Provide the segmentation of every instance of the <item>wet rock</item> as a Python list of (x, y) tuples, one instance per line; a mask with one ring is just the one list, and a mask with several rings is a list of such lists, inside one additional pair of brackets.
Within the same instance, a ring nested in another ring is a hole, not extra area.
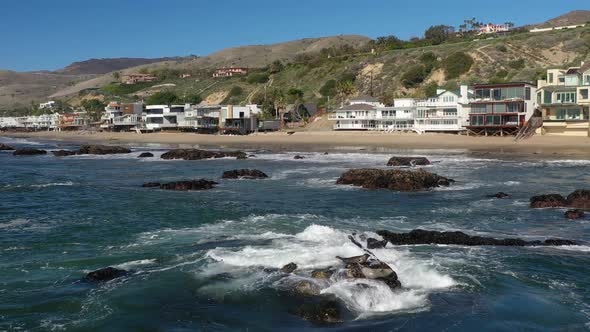
[(298, 308), (290, 311), (292, 313), (300, 317), (315, 324), (319, 325), (334, 324), (342, 322), (341, 313), (340, 307), (337, 301), (333, 300), (323, 300), (318, 303), (308, 303), (303, 305)]
[(142, 187), (158, 187), (165, 190), (187, 191), (191, 191), (206, 190), (214, 188), (217, 183), (213, 181), (211, 181), (204, 179), (197, 180), (189, 180), (172, 182), (163, 184), (159, 183), (151, 182), (143, 184)]
[(193, 160), (211, 159), (229, 157), (234, 157), (237, 159), (247, 159), (247, 154), (243, 152), (239, 151), (232, 151), (226, 152), (216, 151), (212, 151), (196, 149), (176, 149), (167, 152), (161, 155), (161, 159), (170, 160), (174, 159)]
[(557, 239), (548, 239), (544, 241), (543, 244), (547, 246), (563, 246), (578, 245), (577, 242), (571, 240)]
[(578, 189), (567, 196), (566, 200), (567, 202), (567, 206), (569, 207), (583, 209), (590, 209), (590, 190), (586, 190)]
[(503, 192), (499, 192), (497, 193), (489, 196), (487, 196), (491, 198), (506, 199), (512, 197), (508, 194)]
[(430, 165), (431, 163), (427, 158), (423, 157), (397, 157), (393, 156), (395, 157), (390, 158), (386, 166), (421, 166)]
[(137, 157), (140, 158), (147, 158), (154, 157), (153, 153), (148, 152), (144, 152), (142, 153)]
[(42, 155), (47, 154), (47, 151), (38, 149), (30, 148), (18, 148), (20, 149), (16, 149), (13, 153), (14, 156), (18, 156), (35, 155)]
[(292, 291), (298, 295), (307, 296), (316, 296), (320, 295), (321, 291), (321, 290), (320, 286), (311, 281), (307, 280), (300, 280), (293, 285), (293, 289)]
[(315, 270), (311, 272), (311, 277), (317, 279), (330, 279), (331, 277), (335, 272), (336, 271), (331, 268), (326, 268), (328, 269)]
[(383, 230), (376, 232), (393, 245), (439, 244), (454, 245), (477, 246), (531, 246), (554, 245), (565, 245), (555, 243), (562, 243), (575, 244), (575, 241), (555, 239), (550, 239), (543, 242), (539, 241), (526, 241), (518, 238), (510, 239), (497, 239), (488, 237), (470, 236), (462, 232), (443, 232), (422, 230), (418, 229), (407, 233), (395, 233)]
[(111, 267), (101, 269), (88, 273), (83, 279), (84, 281), (93, 282), (104, 282), (112, 280), (126, 275), (128, 272), (124, 270)]
[(300, 155), (295, 155), (293, 159), (298, 160), (305, 159), (305, 157)]
[(571, 220), (583, 218), (585, 215), (584, 211), (580, 209), (573, 209), (575, 210), (570, 210), (566, 211), (564, 215), (565, 217), (566, 218)]
[(290, 273), (294, 272), (297, 268), (297, 265), (294, 263), (290, 263), (284, 266), (280, 269), (280, 272), (289, 274)]
[(119, 146), (96, 145), (82, 145), (77, 153), (80, 154), (107, 155), (105, 154), (124, 154), (131, 153), (131, 150), (127, 148)]
[(372, 238), (368, 238), (367, 241), (367, 248), (370, 249), (378, 249), (383, 248), (386, 246), (387, 242), (386, 240), (379, 241), (379, 240)]
[(324, 152), (323, 155), (329, 155), (329, 153), (328, 152)]
[(56, 151), (52, 151), (53, 155), (57, 157), (63, 157), (67, 156), (76, 155), (76, 153), (75, 151), (65, 150), (60, 150)]
[(411, 170), (393, 170), (371, 169), (353, 169), (342, 174), (336, 183), (338, 184), (359, 186), (363, 188), (372, 190), (379, 189), (386, 189), (398, 191), (418, 191), (427, 190), (442, 186), (448, 186), (455, 181), (423, 170), (409, 171)]
[(548, 208), (563, 207), (567, 206), (567, 202), (565, 198), (558, 194), (550, 194), (544, 195), (535, 196), (530, 199), (530, 208)]
[(0, 151), (9, 150), (15, 150), (14, 148), (8, 145), (4, 144), (0, 144)]
[(246, 179), (257, 179), (268, 178), (268, 175), (263, 172), (259, 170), (253, 169), (238, 169), (240, 170), (236, 170), (228, 171), (224, 172), (222, 176), (223, 179), (237, 179), (241, 178)]

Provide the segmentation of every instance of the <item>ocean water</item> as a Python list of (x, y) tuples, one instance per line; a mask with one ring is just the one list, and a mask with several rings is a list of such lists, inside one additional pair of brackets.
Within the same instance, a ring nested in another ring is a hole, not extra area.
[[(564, 209), (530, 210), (527, 199), (542, 192), (567, 194), (577, 188), (590, 187), (589, 160), (560, 160), (515, 156), (474, 155), (464, 151), (334, 151), (329, 153), (252, 151), (257, 157), (246, 160), (164, 161), (157, 158), (167, 147), (134, 145), (130, 155), (57, 157), (48, 156), (16, 157), (0, 151), (0, 331), (239, 331), (360, 330), (383, 331), (439, 330), (454, 331), (577, 331), (590, 329), (590, 218), (574, 221), (563, 219)], [(353, 280), (321, 284), (323, 295), (336, 297), (343, 308), (344, 323), (332, 326), (317, 326), (289, 313), (306, 300), (293, 295), (287, 289), (312, 269), (338, 265), (335, 256), (351, 256), (363, 253), (347, 239), (352, 233), (359, 239), (383, 229), (401, 232), (418, 228), (443, 231), (458, 230), (473, 235), (523, 238), (529, 240), (557, 237), (582, 241), (582, 246), (547, 248), (511, 248), (420, 245), (416, 246), (390, 246), (373, 252), (396, 270), (404, 288), (394, 292), (377, 282), (361, 286)], [(425, 155), (435, 163), (425, 169), (455, 179), (457, 183), (448, 188), (419, 193), (372, 191), (334, 184), (338, 176), (349, 168), (384, 166), (391, 155)], [(192, 179), (209, 178), (220, 182), (216, 189), (200, 192), (175, 192), (141, 188), (142, 182)], [(88, 272), (111, 265), (131, 271), (128, 276), (98, 285), (78, 281)], [(271, 176), (265, 180), (220, 180), (223, 171), (240, 168), (258, 168)], [(69, 144), (0, 138), (0, 143), (49, 149), (76, 148)], [(291, 276), (268, 272), (268, 268), (277, 268), (294, 261), (300, 268)], [(514, 198), (501, 201), (485, 197), (502, 190)], [(156, 158), (137, 159), (138, 153), (151, 150)], [(305, 155), (305, 160), (292, 160), (295, 154)]]

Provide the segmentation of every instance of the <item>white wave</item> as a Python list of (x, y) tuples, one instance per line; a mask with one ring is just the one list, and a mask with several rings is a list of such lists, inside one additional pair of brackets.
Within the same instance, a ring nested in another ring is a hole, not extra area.
[(66, 181), (68, 182), (61, 182), (42, 184), (35, 184), (31, 185), (31, 187), (42, 188), (56, 186), (72, 186), (75, 184), (71, 181)]
[(0, 229), (16, 228), (30, 223), (30, 221), (26, 219), (15, 219), (5, 223), (0, 223)]
[(114, 267), (126, 270), (136, 268), (142, 266), (149, 265), (153, 265), (157, 263), (156, 259), (143, 259), (141, 260), (130, 261), (116, 265), (114, 265)]

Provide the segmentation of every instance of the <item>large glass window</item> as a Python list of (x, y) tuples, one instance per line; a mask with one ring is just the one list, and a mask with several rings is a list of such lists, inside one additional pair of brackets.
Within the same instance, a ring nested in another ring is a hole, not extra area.
[(588, 89), (581, 89), (580, 92), (581, 98), (584, 99), (588, 99), (589, 97)]
[(559, 120), (580, 120), (583, 118), (582, 113), (580, 109), (558, 109), (556, 114), (556, 118)]
[(551, 104), (552, 102), (552, 93), (548, 91), (544, 91), (544, 95), (543, 102), (545, 104)]
[(560, 103), (575, 103), (576, 101), (576, 93), (574, 92), (558, 92), (557, 95), (557, 102)]
[(489, 89), (476, 89), (475, 94), (476, 94), (476, 98), (481, 99), (489, 99), (491, 96), (491, 90)]
[(469, 123), (473, 126), (480, 126), (484, 125), (484, 116), (481, 115), (471, 116), (471, 123)]
[(525, 90), (525, 100), (531, 100), (531, 89), (530, 87), (526, 87)]
[(517, 103), (508, 103), (506, 106), (506, 111), (509, 112), (521, 112), (521, 104)]
[(494, 107), (494, 113), (505, 113), (506, 111), (506, 104), (495, 104)]

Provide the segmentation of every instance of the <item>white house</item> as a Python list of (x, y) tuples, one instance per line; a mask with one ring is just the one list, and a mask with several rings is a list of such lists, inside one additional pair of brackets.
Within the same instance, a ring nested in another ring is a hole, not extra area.
[(198, 131), (211, 132), (217, 130), (219, 127), (219, 122), (222, 106), (218, 105), (202, 105), (200, 106), (196, 105), (185, 111), (185, 123), (189, 128), (194, 129)]
[(361, 97), (353, 100), (350, 105), (345, 106), (335, 111), (335, 113), (329, 116), (329, 120), (337, 120), (333, 130), (413, 130), (413, 117), (412, 110), (414, 106), (413, 100), (400, 99), (395, 101), (394, 107), (387, 107), (370, 97)]
[(220, 107), (219, 120), (219, 128), (221, 133), (228, 133), (247, 134), (256, 131), (258, 126), (258, 117), (262, 111), (260, 106), (251, 104), (253, 105), (239, 106), (229, 105)]
[(56, 106), (56, 102), (54, 101), (47, 101), (49, 102), (41, 103), (39, 105), (39, 109), (52, 109)]
[(461, 132), (469, 122), (469, 98), (473, 96), (469, 91), (468, 86), (462, 85), (459, 91), (450, 91), (438, 88), (436, 96), (423, 100), (416, 101), (416, 108), (414, 112), (414, 125), (416, 130), (422, 132)]
[(105, 108), (105, 110), (101, 118), (101, 128), (115, 131), (128, 130), (140, 127), (142, 121), (143, 103), (135, 103), (123, 104), (116, 102), (110, 102)]
[(190, 108), (190, 105), (147, 105), (143, 114), (145, 128), (149, 130), (160, 131), (158, 130), (178, 128), (185, 125), (185, 109)]

